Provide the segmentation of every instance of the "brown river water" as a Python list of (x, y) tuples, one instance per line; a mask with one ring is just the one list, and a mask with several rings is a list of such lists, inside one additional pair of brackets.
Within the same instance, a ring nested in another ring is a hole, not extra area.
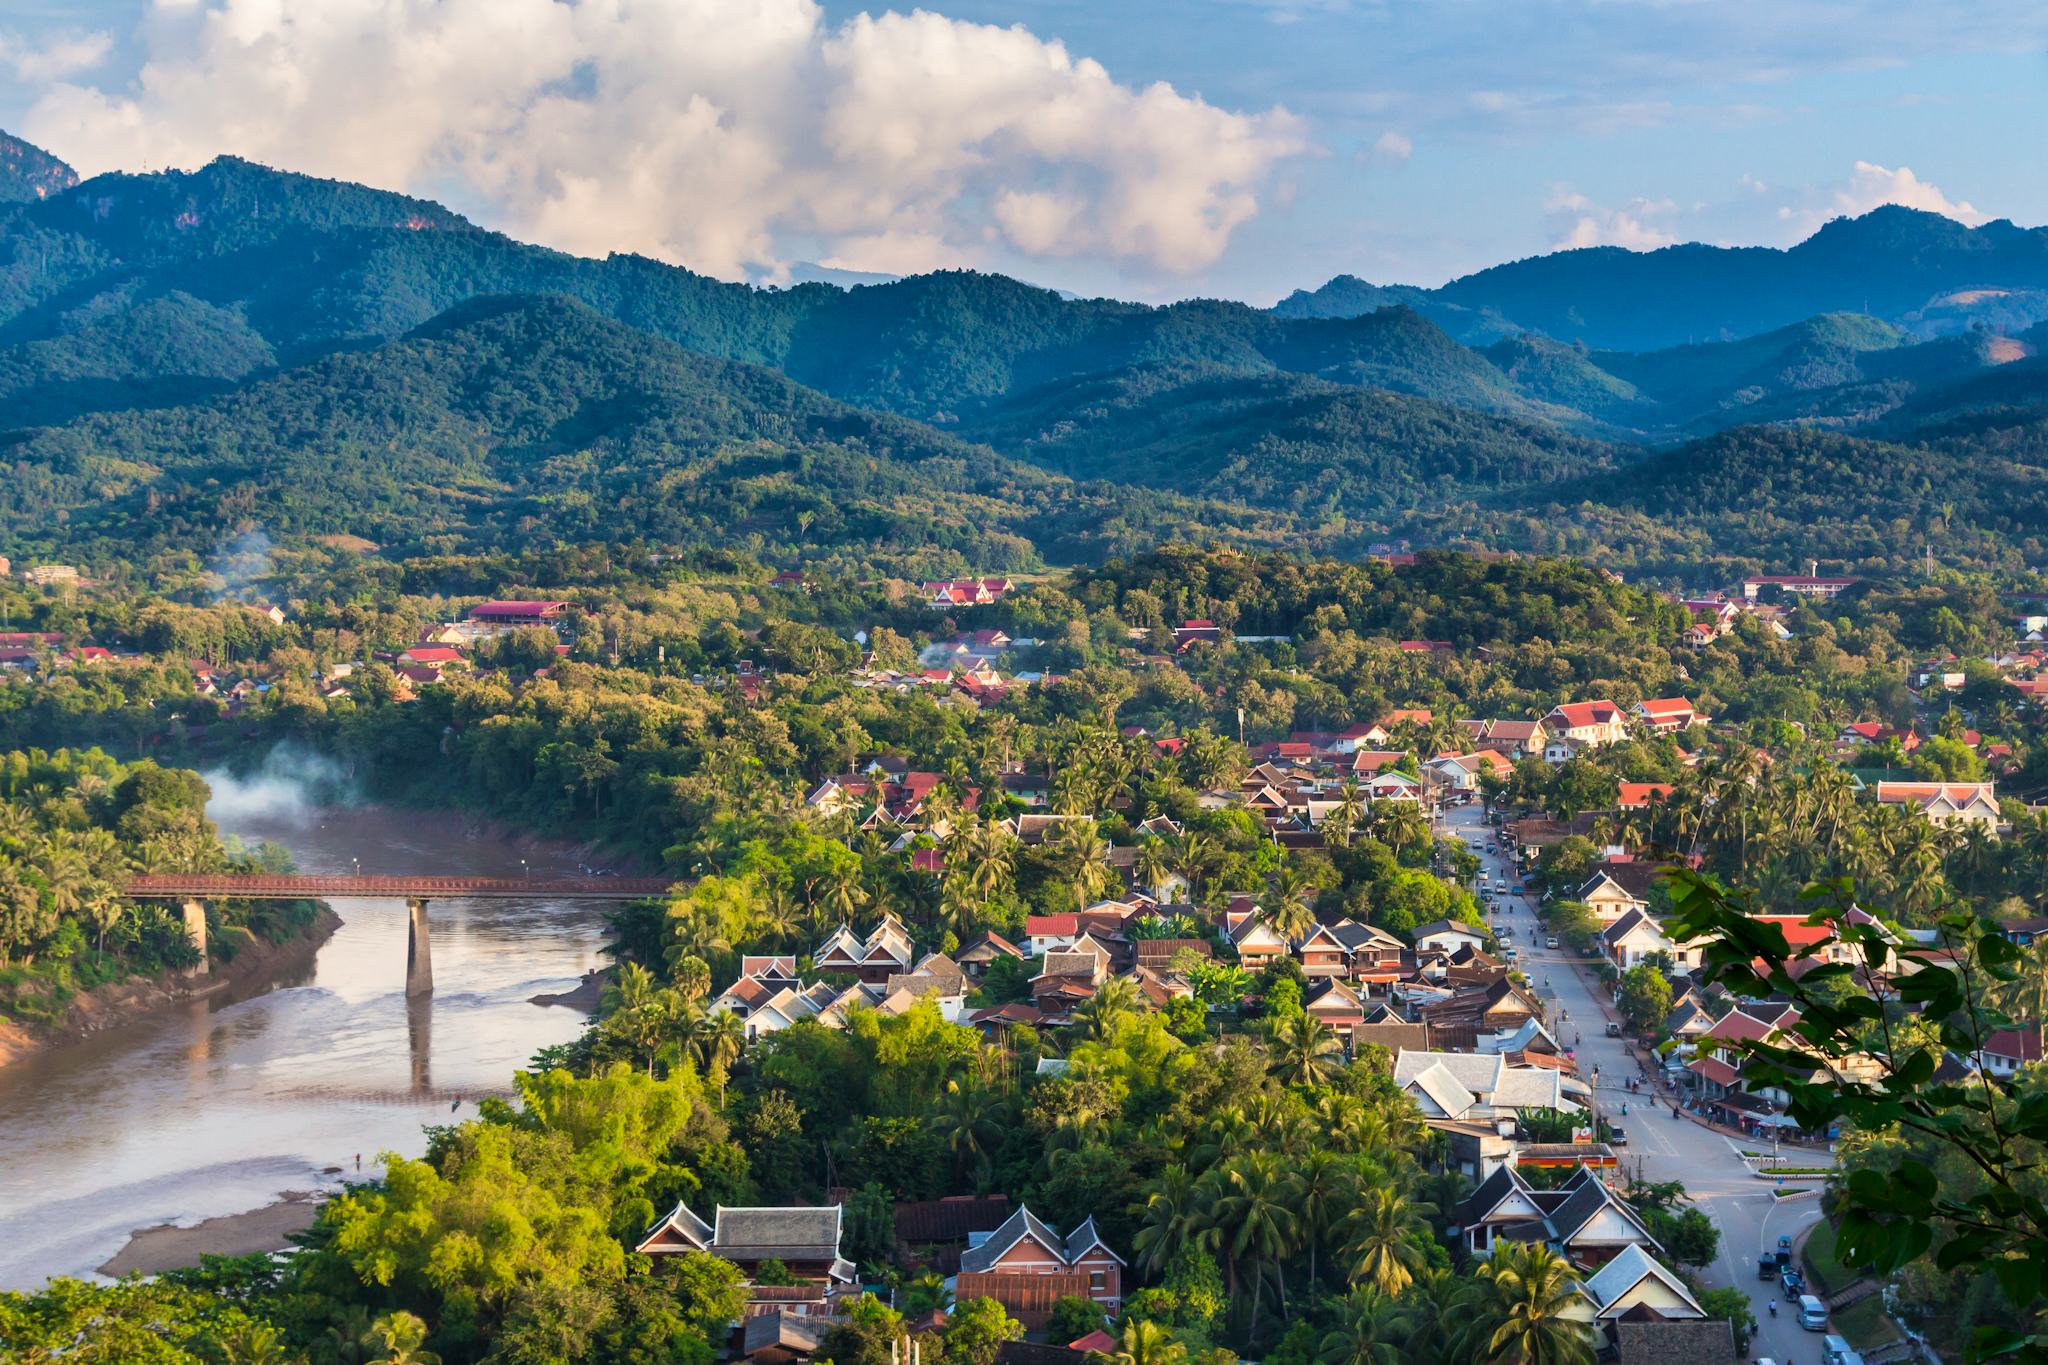
[[(585, 1020), (575, 1009), (531, 1004), (534, 995), (568, 990), (601, 961), (604, 906), (590, 902), (451, 900), (430, 903), (435, 993), (409, 1005), (404, 993), (407, 935), (402, 901), (346, 900), (334, 906), (345, 923), (306, 966), (232, 997), (173, 1007), (0, 1071), (0, 1289), (35, 1287), (52, 1274), (89, 1275), (142, 1228), (238, 1213), (268, 1205), (283, 1191), (329, 1189), (345, 1177), (374, 1175), (380, 1150), (416, 1157), (425, 1149), (424, 1125), (474, 1116), (478, 1097), (508, 1091), (510, 1078), (540, 1047), (573, 1039)], [(463, 829), (461, 822), (373, 808), (267, 811), (214, 809), (223, 832), (286, 844), (305, 873), (411, 873), (571, 875), (579, 856)]]

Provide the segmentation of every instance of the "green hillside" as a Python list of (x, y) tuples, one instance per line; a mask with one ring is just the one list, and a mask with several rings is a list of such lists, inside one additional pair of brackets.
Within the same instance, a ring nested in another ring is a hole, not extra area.
[(1545, 425), (1499, 418), (1432, 401), (1285, 373), (1243, 374), (1212, 366), (1158, 364), (1053, 384), (991, 407), (963, 425), (962, 433), (1062, 473), (1244, 501), (1309, 515), (1396, 520), (1424, 500), (1537, 485), (1616, 464), (1616, 451)]
[(540, 539), (833, 548), (910, 570), (968, 563), (1023, 568), (1045, 552), (1084, 557), (1188, 526), (1232, 523), (1226, 513), (1149, 494), (1074, 485), (903, 419), (854, 410), (762, 368), (713, 360), (628, 328), (567, 299), (506, 296), (465, 304), (400, 341), (289, 370), (202, 405), (101, 415), (8, 437), (0, 457), (25, 474), (0, 488), (0, 542), (77, 547), (118, 542), (131, 560), (144, 550), (207, 549), (228, 526), (257, 521), (278, 538), (345, 534), (418, 552), (503, 547)]

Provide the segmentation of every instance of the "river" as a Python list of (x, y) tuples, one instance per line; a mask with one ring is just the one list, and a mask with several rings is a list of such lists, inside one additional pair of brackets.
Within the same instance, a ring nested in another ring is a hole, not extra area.
[[(567, 990), (600, 961), (604, 906), (580, 901), (450, 901), (431, 903), (434, 995), (409, 1004), (405, 996), (406, 912), (402, 901), (344, 901), (335, 906), (345, 922), (307, 965), (231, 998), (180, 1005), (0, 1071), (0, 1289), (37, 1287), (48, 1275), (89, 1275), (143, 1228), (239, 1213), (272, 1203), (281, 1192), (326, 1189), (355, 1174), (358, 1153), (367, 1176), (383, 1149), (417, 1157), (425, 1148), (424, 1125), (474, 1116), (477, 1097), (507, 1092), (510, 1076), (540, 1048), (574, 1038), (585, 1020), (575, 1009), (531, 1004), (534, 995)], [(372, 808), (315, 811), (292, 817), (215, 808), (222, 833), (286, 844), (305, 873), (408, 873), (573, 875), (575, 854), (466, 832), (460, 822)]]

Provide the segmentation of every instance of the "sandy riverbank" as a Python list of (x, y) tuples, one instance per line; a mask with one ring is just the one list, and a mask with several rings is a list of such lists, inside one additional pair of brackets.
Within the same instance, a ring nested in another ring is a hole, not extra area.
[(235, 1256), (286, 1249), (290, 1235), (313, 1225), (323, 1196), (311, 1191), (286, 1191), (272, 1204), (242, 1213), (207, 1219), (189, 1228), (166, 1224), (136, 1231), (121, 1251), (98, 1268), (99, 1273), (116, 1278), (139, 1272), (146, 1275), (197, 1265), (204, 1254)]

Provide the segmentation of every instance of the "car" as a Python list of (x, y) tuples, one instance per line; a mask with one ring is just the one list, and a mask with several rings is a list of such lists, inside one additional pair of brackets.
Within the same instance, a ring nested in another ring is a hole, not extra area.
[(1807, 1331), (1825, 1332), (1828, 1324), (1828, 1314), (1826, 1304), (1817, 1297), (1809, 1294), (1802, 1294), (1798, 1297), (1799, 1319), (1800, 1326)]
[(1555, 935), (1546, 935), (1545, 945), (1547, 949), (1556, 950), (1559, 946), (1559, 938)]
[(1628, 1141), (1625, 1129), (1618, 1125), (1609, 1125), (1609, 1146), (1626, 1146)]
[(1613, 1021), (1608, 1021), (1605, 1026), (1605, 1034), (1609, 1037), (1620, 1037), (1622, 1034), (1622, 1026), (1619, 1022)]
[(1804, 1283), (1802, 1274), (1794, 1267), (1786, 1266), (1781, 1268), (1780, 1279), (1781, 1290), (1788, 1297), (1797, 1298), (1804, 1290)]
[(1525, 884), (1519, 882), (1514, 884), (1513, 889), (1514, 894), (1518, 895), (1526, 895), (1527, 893)]

